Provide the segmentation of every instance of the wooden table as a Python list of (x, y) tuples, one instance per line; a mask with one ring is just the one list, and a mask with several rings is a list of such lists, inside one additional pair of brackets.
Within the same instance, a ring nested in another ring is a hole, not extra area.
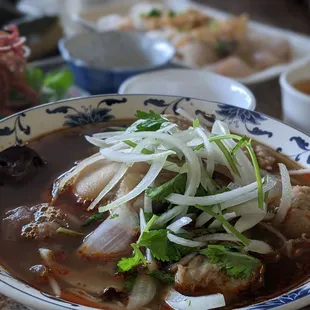
[[(310, 8), (306, 6), (306, 1), (294, 0), (261, 0), (257, 1), (243, 0), (197, 0), (195, 1), (212, 7), (230, 12), (234, 14), (240, 14), (246, 12), (250, 15), (250, 18), (256, 21), (299, 32), (310, 35)], [(249, 87), (253, 92), (257, 100), (257, 110), (264, 113), (277, 118), (281, 118), (281, 103), (280, 88), (278, 83), (278, 79), (274, 79), (274, 80)], [(5, 297), (0, 295), (0, 310), (26, 310), (26, 308), (11, 301), (8, 301)], [(307, 307), (302, 310), (310, 310), (310, 307)]]
[[(287, 29), (292, 31), (296, 31), (310, 36), (310, 6), (308, 6), (308, 0), (256, 0), (252, 1), (248, 0), (195, 0), (195, 2), (206, 5), (235, 14), (248, 13), (250, 18), (258, 22), (265, 23), (274, 26)], [(270, 81), (261, 83), (253, 86), (249, 86), (256, 98), (257, 102), (257, 111), (261, 112), (276, 118), (282, 118), (280, 86), (279, 86), (278, 78)]]

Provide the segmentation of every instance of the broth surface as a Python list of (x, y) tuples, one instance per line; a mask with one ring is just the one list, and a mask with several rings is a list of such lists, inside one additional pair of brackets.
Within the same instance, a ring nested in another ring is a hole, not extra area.
[(301, 80), (293, 84), (294, 87), (301, 92), (307, 95), (310, 95), (310, 79), (305, 79)]
[[(90, 135), (104, 130), (102, 124), (78, 128), (68, 129), (52, 133), (29, 142), (29, 146), (38, 152), (43, 159), (47, 161), (47, 165), (40, 169), (38, 173), (24, 184), (13, 186), (0, 186), (0, 220), (4, 217), (5, 212), (20, 206), (32, 206), (49, 200), (52, 184), (61, 174), (72, 168), (73, 164), (95, 153), (98, 149), (87, 142), (84, 137), (85, 134)], [(42, 261), (37, 250), (42, 247), (47, 247), (60, 255), (65, 255), (70, 265), (79, 270), (91, 268), (97, 268), (101, 271), (112, 267), (107, 263), (96, 263), (78, 259), (73, 255), (82, 242), (83, 237), (60, 236), (52, 240), (34, 242), (30, 240), (19, 239), (15, 241), (8, 241), (2, 237), (5, 233), (0, 225), (0, 263), (15, 276), (45, 292), (51, 293), (49, 283), (39, 283), (28, 269)], [(304, 281), (310, 276), (310, 255), (306, 255), (299, 264), (286, 258), (282, 258), (279, 262), (266, 264), (265, 286), (251, 294), (246, 295), (244, 302), (238, 305), (250, 304), (282, 293)], [(87, 213), (82, 203), (78, 203), (74, 195), (66, 192), (57, 199), (55, 206), (59, 206), (69, 213), (73, 213), (82, 221)], [(298, 167), (296, 163), (273, 151), (279, 162), (283, 162), (291, 169)], [(126, 125), (133, 121), (105, 123), (104, 127)], [(304, 177), (298, 177), (295, 182), (304, 184), (308, 183)], [(155, 298), (152, 309), (159, 309), (159, 298)], [(91, 231), (89, 226), (81, 229), (86, 235)], [(67, 283), (61, 283), (62, 287), (66, 288)], [(228, 305), (227, 309), (232, 307)]]

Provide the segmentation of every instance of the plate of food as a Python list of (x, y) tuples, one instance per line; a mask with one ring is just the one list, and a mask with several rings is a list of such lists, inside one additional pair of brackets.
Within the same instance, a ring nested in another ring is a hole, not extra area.
[(0, 248), (0, 292), (34, 309), (104, 309), (108, 310), (135, 309), (227, 309), (298, 309), (310, 303), (309, 260), (310, 230), (309, 137), (295, 129), (259, 113), (224, 104), (182, 97), (151, 95), (106, 95), (60, 101), (31, 108), (0, 121)]
[(0, 92), (1, 103), (0, 104), (0, 118), (2, 118), (25, 109), (45, 103), (75, 96), (78, 97), (87, 95), (89, 94), (74, 86), (73, 76), (70, 70), (62, 68), (45, 73), (38, 67), (28, 64), (28, 58), (31, 52), (29, 48), (25, 45), (27, 39), (19, 35), (18, 27), (11, 25), (4, 30), (0, 32), (0, 70), (2, 86)]
[(164, 38), (170, 41), (175, 45), (177, 52), (174, 62), (193, 68), (201, 68), (234, 78), (245, 84), (250, 84), (262, 82), (278, 76), (291, 64), (308, 56), (310, 45), (310, 40), (307, 36), (254, 22), (246, 14), (235, 16), (204, 6), (187, 1), (152, 1), (146, 2), (130, 1), (125, 3), (109, 4), (81, 13), (74, 18), (92, 30), (101, 31), (116, 29), (122, 30), (135, 29), (146, 31), (150, 36)]

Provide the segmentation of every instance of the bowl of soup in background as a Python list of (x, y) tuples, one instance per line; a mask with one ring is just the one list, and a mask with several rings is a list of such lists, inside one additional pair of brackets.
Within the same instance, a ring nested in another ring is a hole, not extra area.
[(306, 60), (293, 66), (288, 70), (281, 75), (280, 80), (282, 99), (283, 118), (284, 122), (290, 125), (300, 129), (305, 132), (310, 133), (310, 59)]
[(68, 38), (61, 39), (59, 43), (59, 49), (62, 56), (69, 66), (75, 77), (76, 84), (82, 88), (93, 94), (116, 93), (119, 87), (123, 81), (132, 76), (144, 72), (154, 70), (166, 67), (175, 54), (174, 47), (167, 41), (160, 39), (150, 38), (142, 32), (136, 31), (128, 31), (124, 32), (118, 31), (108, 31), (103, 33), (81, 33)]
[[(85, 125), (92, 125), (103, 126), (106, 121), (135, 118), (136, 110), (148, 111), (151, 109), (159, 113), (178, 115), (177, 108), (182, 108), (199, 118), (201, 124), (212, 125), (216, 119), (224, 121), (234, 133), (247, 136), (291, 158), (293, 163), (295, 159), (301, 166), (310, 168), (308, 158), (310, 151), (307, 147), (310, 142), (310, 137), (303, 133), (263, 114), (229, 105), (202, 100), (175, 96), (149, 95), (106, 95), (60, 101), (36, 107), (14, 115), (0, 121), (0, 151), (6, 149), (15, 144), (24, 144), (44, 135), (53, 135), (53, 132), (65, 129), (77, 130)], [(69, 301), (65, 298), (58, 298), (29, 285), (24, 281), (20, 281), (26, 276), (19, 273), (25, 261), (26, 257), (20, 260), (21, 249), (17, 250), (15, 255), (16, 261), (4, 261), (2, 257), (6, 251), (0, 251), (0, 292), (20, 302), (33, 309), (57, 310), (61, 309), (76, 310), (88, 310), (92, 308), (77, 304), (77, 301)], [(251, 310), (272, 309), (277, 308), (282, 310), (289, 309), (298, 309), (310, 303), (310, 283), (307, 277), (296, 285), (291, 286), (261, 300), (258, 295), (254, 301), (262, 303), (247, 306), (241, 309)], [(64, 144), (65, 152), (75, 155), (70, 159), (74, 162), (80, 155), (75, 152), (84, 148), (71, 149), (68, 145)], [(16, 207), (15, 203), (11, 201), (5, 205), (5, 209)], [(21, 195), (15, 194), (12, 200), (17, 201), (21, 199)], [(285, 273), (286, 264), (277, 276)], [(51, 161), (57, 161), (57, 156), (50, 156)], [(24, 200), (19, 202), (23, 205), (30, 203)], [(39, 200), (38, 189), (35, 187), (36, 196)], [(50, 152), (42, 147), (46, 155)], [(62, 150), (57, 148), (56, 151), (59, 155)], [(8, 252), (13, 251), (11, 246)], [(37, 282), (37, 287), (41, 286)]]

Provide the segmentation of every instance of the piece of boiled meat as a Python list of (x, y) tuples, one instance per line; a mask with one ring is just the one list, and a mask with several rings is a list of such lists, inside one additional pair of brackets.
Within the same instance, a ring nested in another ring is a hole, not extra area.
[(239, 279), (226, 276), (228, 275), (216, 264), (211, 264), (206, 256), (199, 255), (192, 259), (187, 266), (178, 265), (178, 269), (175, 277), (176, 289), (181, 293), (187, 295), (199, 295), (217, 293), (221, 293), (224, 295), (226, 303), (228, 304), (236, 301), (241, 294), (263, 285), (259, 272), (253, 274), (247, 279)]
[(28, 239), (33, 239), (42, 240), (53, 236), (56, 234), (56, 230), (60, 227), (66, 227), (69, 225), (66, 214), (60, 209), (45, 203), (33, 207), (21, 206), (7, 212), (2, 222), (2, 229), (5, 239), (10, 240), (15, 240), (20, 237)]
[(279, 227), (281, 231), (286, 237), (291, 238), (297, 238), (301, 237), (301, 235), (305, 233), (310, 235), (310, 187), (306, 186), (300, 186), (296, 185), (298, 186), (293, 186), (292, 193), (292, 201), (291, 208), (288, 213), (283, 223)]

